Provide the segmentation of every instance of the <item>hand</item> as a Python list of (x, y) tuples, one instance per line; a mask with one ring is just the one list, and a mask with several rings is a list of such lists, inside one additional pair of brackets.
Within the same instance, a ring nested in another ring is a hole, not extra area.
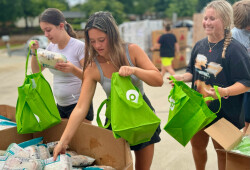
[(30, 46), (30, 42), (34, 41), (35, 43), (31, 45), (31, 49), (33, 53), (36, 49), (40, 48), (39, 47), (39, 44), (37, 40), (31, 40), (29, 43)]
[(62, 143), (59, 142), (56, 146), (53, 151), (53, 160), (56, 161), (58, 155), (61, 154), (65, 154), (67, 147), (68, 146), (64, 147), (62, 144)]
[[(218, 91), (221, 97), (227, 97), (229, 94), (228, 88), (224, 88), (218, 87)], [(218, 97), (217, 96), (214, 88), (211, 88), (208, 90), (204, 88), (204, 89), (208, 96), (210, 96), (214, 98), (214, 99), (218, 99)]]
[(122, 66), (119, 70), (119, 75), (122, 76), (129, 76), (135, 73), (135, 71), (136, 67), (126, 66)]
[[(173, 75), (174, 78), (178, 81), (184, 81), (184, 76), (182, 75)], [(173, 88), (174, 85), (173, 80), (170, 80), (170, 79), (169, 75), (167, 78), (169, 81), (169, 85), (170, 83)]]
[(75, 66), (70, 62), (68, 60), (66, 63), (62, 62), (58, 63), (56, 63), (55, 68), (60, 71), (66, 73), (72, 73), (73, 70)]

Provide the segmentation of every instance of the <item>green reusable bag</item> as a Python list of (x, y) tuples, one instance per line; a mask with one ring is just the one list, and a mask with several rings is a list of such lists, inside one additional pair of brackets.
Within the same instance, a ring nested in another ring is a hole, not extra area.
[(41, 72), (41, 67), (37, 57), (37, 51), (36, 56), (38, 62), (39, 68), (39, 72), (31, 75), (27, 75), (27, 71), (30, 49), (29, 50), (26, 61), (25, 79), (23, 85), (18, 88), (18, 98), (16, 106), (16, 114), (17, 130), (19, 134), (31, 133), (36, 132), (42, 131), (55, 125), (61, 122), (60, 114), (57, 108), (51, 88), (49, 84)]
[(119, 76), (118, 72), (112, 74), (111, 85), (111, 93), (108, 100), (107, 98), (100, 106), (98, 110), (97, 117), (97, 122), (100, 127), (104, 127), (101, 122), (99, 115), (102, 108), (104, 104), (107, 104), (106, 116), (109, 120), (105, 127), (106, 128), (111, 124), (113, 133), (115, 138), (123, 138), (128, 141), (131, 146), (146, 142), (151, 140), (151, 138), (160, 124), (160, 120), (151, 109), (144, 100), (142, 95), (138, 89), (133, 85), (131, 81), (130, 76), (125, 77)]
[[(214, 113), (207, 107), (206, 101), (215, 100), (214, 98), (210, 97), (203, 98), (203, 95), (191, 88), (181, 81), (176, 81), (174, 77), (170, 75), (170, 79), (174, 81), (174, 86), (170, 92), (168, 99), (170, 103), (169, 115), (167, 124), (165, 125), (164, 130), (174, 138), (181, 144), (185, 146), (197, 132), (213, 121), (217, 117), (216, 113), (218, 113), (220, 109), (215, 113)], [(218, 92), (218, 86), (214, 86), (216, 93), (220, 103), (221, 108), (221, 100), (220, 96)]]

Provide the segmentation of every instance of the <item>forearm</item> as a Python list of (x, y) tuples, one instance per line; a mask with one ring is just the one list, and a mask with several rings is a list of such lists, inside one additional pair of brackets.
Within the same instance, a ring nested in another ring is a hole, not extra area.
[(69, 119), (66, 127), (60, 140), (60, 142), (64, 145), (62, 146), (67, 146), (70, 142), (83, 120), (86, 116), (83, 116), (79, 108), (78, 110), (76, 106), (75, 108), (71, 114), (71, 115)]
[[(31, 68), (33, 73), (38, 73), (39, 71), (39, 67), (36, 56), (34, 55), (32, 55), (31, 62)], [(44, 69), (41, 65), (41, 71)]]
[(193, 77), (193, 75), (191, 73), (187, 72), (181, 75), (182, 79), (181, 81), (186, 82), (191, 82)]
[(146, 83), (151, 86), (162, 86), (163, 82), (163, 79), (159, 71), (157, 70), (146, 70), (136, 67), (135, 66), (135, 70), (134, 75), (138, 77), (138, 78)]
[(247, 92), (249, 89), (249, 87), (247, 87), (241, 83), (237, 82), (236, 83), (228, 87), (222, 89), (224, 89), (224, 96), (233, 96), (241, 94)]
[(83, 74), (82, 76), (83, 70), (75, 66), (74, 65), (72, 72), (75, 76), (82, 80), (83, 76)]

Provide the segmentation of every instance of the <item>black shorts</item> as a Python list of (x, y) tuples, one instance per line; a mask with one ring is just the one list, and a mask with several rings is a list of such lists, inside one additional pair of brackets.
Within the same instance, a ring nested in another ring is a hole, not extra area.
[[(130, 149), (136, 151), (140, 150), (144, 148), (149, 145), (160, 142), (161, 141), (160, 134), (161, 132), (160, 125), (159, 125), (155, 132), (150, 141), (136, 145), (132, 146), (130, 146)], [(154, 111), (154, 109), (151, 104), (149, 100), (145, 94), (144, 93), (143, 98), (150, 108)], [(112, 130), (111, 124), (108, 128), (110, 130)], [(106, 121), (107, 123), (107, 118)]]
[[(76, 105), (77, 104), (73, 104), (68, 106), (61, 106), (57, 104), (57, 107), (59, 111), (61, 118), (66, 118), (68, 119), (70, 117), (71, 113), (75, 107)], [(93, 104), (91, 103), (88, 113), (86, 117), (87, 120), (92, 121), (94, 117)]]

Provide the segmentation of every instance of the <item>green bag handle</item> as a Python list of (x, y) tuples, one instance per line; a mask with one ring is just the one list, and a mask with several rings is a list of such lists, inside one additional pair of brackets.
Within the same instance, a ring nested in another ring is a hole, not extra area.
[[(219, 107), (218, 111), (214, 113), (216, 114), (220, 111), (221, 107), (221, 97), (218, 91), (218, 86), (214, 85), (213, 87), (215, 90), (215, 92), (220, 104)], [(204, 99), (205, 103), (206, 101), (210, 101), (217, 100), (212, 97), (210, 95), (209, 97), (205, 97)], [(175, 82), (176, 81), (178, 81), (172, 76), (168, 77)]]
[(111, 121), (109, 118), (107, 123), (104, 127), (103, 125), (100, 118), (100, 113), (105, 103), (106, 104), (110, 101), (107, 101), (111, 99), (105, 99), (100, 105), (97, 112), (97, 116), (96, 120), (99, 127), (106, 128), (108, 128), (110, 126), (111, 122)]
[[(36, 41), (31, 41), (29, 45), (29, 50), (27, 56), (26, 63), (25, 76), (27, 76), (27, 74), (28, 62), (29, 58), (31, 49), (31, 44), (32, 46), (35, 42)], [(38, 59), (37, 53), (37, 49), (35, 49), (35, 53), (36, 57), (39, 67), (39, 73), (41, 73), (41, 66)]]

